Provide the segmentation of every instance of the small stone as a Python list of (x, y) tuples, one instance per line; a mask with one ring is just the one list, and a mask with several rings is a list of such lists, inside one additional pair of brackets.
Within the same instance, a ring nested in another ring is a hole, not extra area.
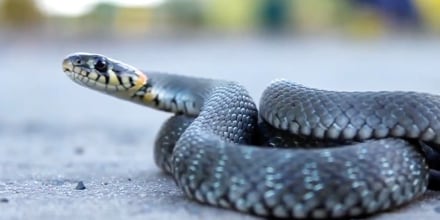
[(80, 180), (75, 188), (77, 190), (85, 190), (86, 188), (83, 182), (81, 181)]
[(7, 203), (10, 201), (6, 198), (0, 198), (0, 203)]
[(128, 181), (132, 181), (132, 179), (130, 178), (127, 179)]
[(84, 154), (84, 149), (81, 147), (77, 147), (74, 149), (74, 153), (78, 155), (80, 155)]
[(104, 182), (103, 185), (108, 185), (109, 183), (108, 182)]

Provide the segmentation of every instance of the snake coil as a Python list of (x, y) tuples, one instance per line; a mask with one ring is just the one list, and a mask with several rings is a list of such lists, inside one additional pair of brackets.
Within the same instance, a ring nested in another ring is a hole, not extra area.
[[(197, 78), (159, 73), (146, 72), (99, 54), (78, 53), (68, 56), (63, 62), (63, 68), (68, 76), (81, 85), (121, 98), (161, 110), (178, 113), (163, 124), (155, 143), (155, 160), (160, 167), (171, 174), (187, 197), (202, 203), (266, 217), (289, 218), (341, 218), (368, 215), (400, 206), (423, 194), (427, 189), (429, 170), (423, 154), (417, 142), (436, 147), (440, 142), (440, 97), (430, 94), (411, 92), (338, 92), (313, 89), (285, 80), (278, 80), (271, 83), (263, 93), (260, 104), (260, 115), (249, 93), (240, 85), (234, 82)], [(95, 66), (98, 62), (100, 66), (99, 71)], [(287, 145), (298, 149), (284, 148)], [(262, 147), (259, 144), (273, 147)]]

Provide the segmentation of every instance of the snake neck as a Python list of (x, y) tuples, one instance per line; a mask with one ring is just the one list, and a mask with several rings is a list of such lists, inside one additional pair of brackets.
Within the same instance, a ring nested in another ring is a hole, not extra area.
[(163, 111), (192, 116), (197, 116), (200, 112), (204, 101), (212, 89), (212, 85), (215, 83), (213, 80), (200, 78), (195, 78), (179, 75), (174, 75), (172, 74), (148, 72), (148, 81), (131, 96), (131, 101), (146, 106)]

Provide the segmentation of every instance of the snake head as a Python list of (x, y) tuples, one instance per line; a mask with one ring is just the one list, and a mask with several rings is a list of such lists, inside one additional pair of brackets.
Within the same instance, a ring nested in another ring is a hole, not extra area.
[(147, 77), (143, 72), (136, 68), (119, 61), (109, 58), (99, 54), (83, 53), (75, 53), (70, 55), (69, 55), (64, 59), (62, 64), (64, 72), (75, 82), (85, 87), (107, 93), (120, 98), (127, 98), (131, 97), (147, 83)]

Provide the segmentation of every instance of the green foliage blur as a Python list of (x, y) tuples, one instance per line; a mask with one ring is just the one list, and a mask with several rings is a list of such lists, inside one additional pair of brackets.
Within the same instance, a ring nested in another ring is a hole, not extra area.
[(1, 5), (0, 12), (0, 18), (3, 25), (7, 25), (15, 27), (21, 27), (25, 26), (36, 25), (40, 23), (43, 16), (39, 10), (36, 7), (33, 0), (4, 0)]
[(386, 34), (406, 32), (420, 34), (440, 34), (440, 0), (401, 0), (397, 1), (377, 0), (340, 0), (336, 1), (320, 0), (186, 0), (167, 0), (162, 4), (152, 7), (121, 7), (108, 3), (97, 4), (89, 13), (78, 17), (49, 16), (40, 11), (33, 0), (1, 0), (0, 5), (0, 26), (11, 30), (21, 30), (30, 28), (69, 35), (92, 35), (107, 34), (129, 36), (142, 36), (150, 34), (191, 33), (253, 34), (258, 33), (302, 35), (307, 34), (316, 35), (325, 34), (329, 35), (338, 34), (361, 37), (381, 36)]

